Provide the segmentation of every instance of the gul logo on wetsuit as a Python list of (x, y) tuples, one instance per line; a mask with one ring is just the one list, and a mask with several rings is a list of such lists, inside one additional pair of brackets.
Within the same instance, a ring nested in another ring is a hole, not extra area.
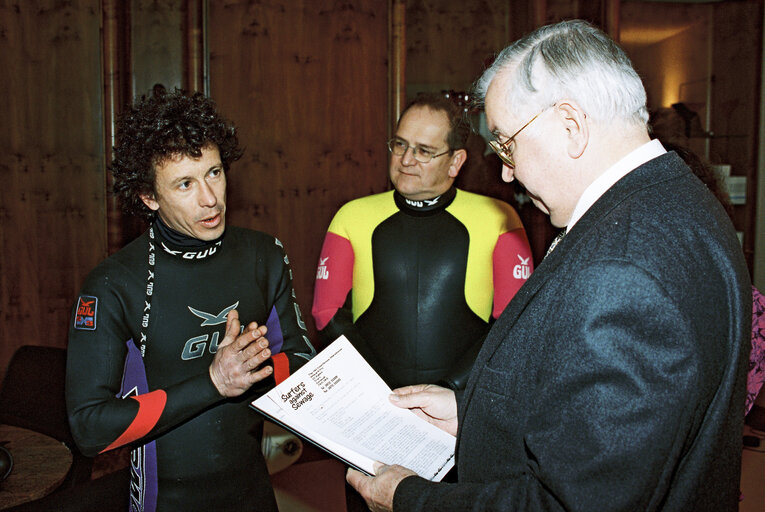
[(432, 206), (438, 203), (441, 197), (441, 195), (431, 200), (426, 200), (418, 201), (407, 199), (405, 198), (406, 203), (411, 206), (417, 208), (421, 208), (425, 206)]
[(319, 265), (317, 269), (316, 279), (321, 279), (325, 280), (329, 279), (329, 274), (326, 263), (329, 257), (319, 258)]
[(530, 256), (524, 259), (519, 255), (517, 255), (521, 263), (517, 265), (513, 268), (513, 277), (517, 279), (526, 279), (530, 276), (531, 270), (529, 264)]
[[(216, 331), (211, 335), (205, 334), (188, 339), (184, 346), (181, 358), (183, 360), (191, 360), (202, 356), (206, 349), (209, 340), (209, 353), (214, 354), (217, 350), (220, 336), (220, 332)], [(187, 306), (190, 312), (202, 320), (200, 327), (220, 325), (226, 323), (228, 313), (239, 306), (239, 300), (237, 302), (225, 308), (217, 314), (209, 313)]]
[(97, 298), (92, 296), (79, 296), (75, 313), (74, 328), (80, 330), (95, 330), (96, 328)]

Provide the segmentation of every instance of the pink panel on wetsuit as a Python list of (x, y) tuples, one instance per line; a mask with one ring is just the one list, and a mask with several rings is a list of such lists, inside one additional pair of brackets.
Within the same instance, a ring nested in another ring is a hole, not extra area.
[(533, 270), (533, 262), (529, 243), (524, 229), (517, 229), (500, 235), (493, 253), (494, 283), (494, 304), (492, 316), (497, 319), (512, 298), (528, 278)]
[(354, 255), (351, 243), (346, 239), (336, 234), (328, 232), (325, 238), (321, 253), (317, 270), (312, 313), (318, 330), (324, 329), (340, 307), (342, 307), (352, 286)]

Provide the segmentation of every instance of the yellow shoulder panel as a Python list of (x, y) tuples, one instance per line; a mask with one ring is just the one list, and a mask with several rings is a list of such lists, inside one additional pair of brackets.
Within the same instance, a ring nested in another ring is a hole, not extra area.
[(354, 322), (371, 304), (374, 294), (374, 282), (371, 237), (376, 227), (386, 219), (398, 211), (391, 191), (364, 197), (351, 201), (342, 206), (333, 219), (327, 230), (346, 239), (351, 243), (354, 255), (352, 299), (353, 318)]
[[(471, 310), (487, 322), (491, 315), (493, 304), (493, 252), (498, 238), (501, 234), (522, 227), (521, 220), (513, 208), (505, 202), (497, 199), (464, 191), (458, 189), (455, 199), (447, 210), (466, 226), (470, 238), (465, 283), (465, 299)], [(492, 294), (486, 291), (492, 289)]]

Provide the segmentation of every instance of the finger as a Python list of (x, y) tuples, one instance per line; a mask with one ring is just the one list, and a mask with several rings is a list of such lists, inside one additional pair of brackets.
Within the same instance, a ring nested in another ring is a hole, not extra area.
[(266, 348), (258, 353), (254, 356), (243, 362), (244, 367), (251, 372), (259, 367), (268, 360), (271, 354), (270, 350)]
[(256, 329), (259, 327), (259, 323), (258, 325), (257, 322), (252, 321), (254, 322), (251, 322), (247, 325), (246, 330), (251, 331)]
[(227, 320), (225, 333), (224, 338), (219, 345), (219, 349), (228, 345), (234, 342), (236, 338), (239, 333), (240, 327), (238, 312), (235, 310), (231, 310), (227, 316)]
[(257, 329), (253, 331), (246, 331), (238, 336), (234, 341), (233, 346), (237, 351), (241, 351), (251, 345), (254, 341), (263, 339), (260, 329)]
[(268, 340), (265, 338), (261, 338), (257, 340), (254, 340), (245, 348), (240, 352), (240, 361), (243, 363), (254, 361), (252, 364), (256, 366), (260, 364), (271, 356), (271, 353)]
[(254, 330), (250, 330), (243, 332), (240, 336), (241, 340), (237, 340), (240, 342), (239, 348), (240, 350), (249, 345), (255, 340), (263, 339), (267, 341), (265, 336), (267, 329), (264, 325), (260, 325)]
[[(238, 322), (239, 315), (237, 310), (233, 308), (227, 315), (227, 321), (226, 332), (229, 332), (231, 326), (234, 321)], [(239, 326), (237, 326), (237, 331), (239, 330)]]
[(269, 377), (273, 372), (273, 368), (270, 366), (266, 366), (256, 371), (249, 372), (247, 379), (249, 383), (248, 387)]
[(267, 331), (267, 327), (264, 325), (260, 325), (251, 331), (254, 335), (258, 337), (262, 337), (266, 335)]
[(346, 481), (353, 487), (358, 491), (363, 485), (365, 480), (370, 478), (363, 473), (352, 468), (348, 468), (346, 475)]

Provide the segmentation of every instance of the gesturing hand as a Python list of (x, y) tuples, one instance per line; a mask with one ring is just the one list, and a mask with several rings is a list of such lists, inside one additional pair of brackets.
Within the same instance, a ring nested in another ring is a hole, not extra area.
[(224, 339), (219, 345), (212, 363), (209, 368), (210, 378), (220, 394), (225, 397), (234, 397), (242, 394), (255, 383), (269, 376), (274, 371), (270, 365), (258, 369), (261, 364), (269, 358), (271, 354), (268, 340), (264, 337), (267, 330), (264, 325), (259, 326), (254, 322), (248, 325), (243, 333), (239, 334), (241, 325), (236, 310), (232, 310), (227, 316), (226, 333)]

